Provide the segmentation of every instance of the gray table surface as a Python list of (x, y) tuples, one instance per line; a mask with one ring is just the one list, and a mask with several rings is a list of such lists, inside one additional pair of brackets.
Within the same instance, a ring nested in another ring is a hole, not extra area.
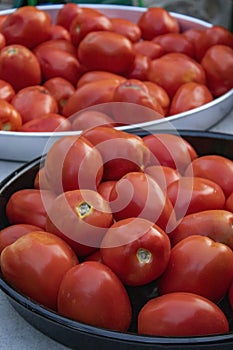
[[(47, 337), (47, 336), (38, 331), (28, 324), (13, 308), (2, 291), (0, 291), (0, 350), (14, 350), (18, 349), (29, 350), (42, 350), (46, 349), (53, 350), (64, 350), (68, 348)], [(224, 133), (233, 134), (233, 111), (228, 115), (222, 121), (210, 129), (212, 131)], [(0, 160), (0, 181), (23, 164), (19, 162), (3, 161)]]

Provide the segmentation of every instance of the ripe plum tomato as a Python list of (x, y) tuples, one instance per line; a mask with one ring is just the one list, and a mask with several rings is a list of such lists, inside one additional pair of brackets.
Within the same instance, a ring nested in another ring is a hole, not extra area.
[(121, 332), (127, 332), (132, 318), (132, 309), (128, 295), (124, 286), (114, 272), (102, 263), (94, 261), (86, 261), (77, 265), (68, 271), (65, 275), (60, 286), (58, 296), (58, 312), (62, 315), (80, 322), (94, 326)]
[(47, 218), (47, 211), (56, 197), (54, 193), (48, 190), (30, 189), (22, 189), (13, 193), (10, 197), (7, 203), (6, 208), (6, 214), (10, 224), (28, 224), (38, 226), (42, 228), (40, 229), (45, 229), (45, 226)]
[(150, 40), (142, 40), (135, 43), (134, 44), (134, 48), (136, 52), (146, 56), (152, 60), (160, 57), (165, 53), (162, 47), (158, 44)]
[(160, 133), (156, 134), (148, 134), (142, 138), (145, 145), (149, 148), (151, 153), (150, 158), (150, 165), (158, 165), (167, 166), (178, 170), (182, 174), (193, 159), (197, 158), (197, 154), (195, 150), (192, 145), (179, 135), (175, 134), (167, 134)]
[(233, 213), (233, 192), (227, 197), (225, 205), (226, 210), (228, 210)]
[(49, 184), (46, 177), (45, 170), (44, 166), (41, 166), (36, 173), (35, 178), (34, 176), (33, 188), (38, 189), (44, 189), (49, 190), (50, 188)]
[(217, 183), (222, 189), (227, 197), (232, 193), (233, 187), (233, 161), (226, 157), (219, 155), (202, 155), (193, 160), (191, 164), (186, 168), (184, 175), (187, 176), (194, 175), (192, 176), (197, 176), (209, 179)]
[(62, 116), (56, 113), (47, 113), (49, 114), (42, 115), (38, 118), (33, 119), (23, 124), (21, 128), (20, 127), (20, 131), (27, 132), (56, 132), (71, 131), (71, 123), (69, 120)]
[(152, 177), (159, 185), (165, 192), (167, 188), (172, 182), (173, 182), (179, 179), (181, 175), (180, 174), (176, 169), (167, 166), (157, 165), (152, 165), (145, 168), (144, 172)]
[(96, 189), (96, 188), (102, 179), (103, 173), (103, 160), (98, 150), (85, 138), (81, 136), (64, 136), (55, 142), (48, 151), (45, 161), (45, 172), (47, 180), (52, 190), (57, 193), (62, 193), (63, 191), (74, 190), (79, 188)]
[(143, 82), (146, 86), (152, 99), (158, 101), (160, 105), (163, 109), (163, 111), (162, 115), (167, 115), (170, 103), (170, 98), (165, 89), (158, 85), (158, 84), (145, 80), (147, 81), (143, 81)]
[[(148, 70), (147, 79), (158, 84), (164, 88), (171, 98), (173, 97), (178, 88), (183, 84), (189, 82), (193, 81), (202, 84), (206, 84), (206, 75), (203, 66), (193, 59), (187, 55), (182, 53), (168, 53), (159, 58), (152, 60)], [(166, 73), (169, 72), (169, 75)]]
[(119, 81), (117, 82), (122, 82), (126, 80), (126, 78), (120, 75), (105, 71), (88, 71), (82, 75), (78, 81), (77, 86), (78, 88), (87, 83), (93, 82), (93, 81), (113, 79)]
[(114, 90), (120, 84), (118, 79), (109, 78), (111, 79), (106, 79), (94, 81), (77, 88), (73, 94), (67, 101), (63, 109), (63, 115), (66, 117), (73, 115), (73, 114), (86, 108), (92, 106), (105, 103), (112, 102)]
[(8, 102), (11, 102), (12, 98), (14, 97), (16, 92), (15, 91), (12, 85), (6, 81), (0, 79), (0, 99), (2, 99)]
[(0, 52), (0, 79), (4, 80), (11, 84), (16, 92), (23, 88), (33, 85), (39, 85), (41, 82), (41, 68), (38, 60), (34, 53), (30, 50), (24, 46), (20, 45), (13, 44), (4, 47)]
[(102, 239), (108, 227), (112, 225), (113, 219), (109, 205), (97, 191), (84, 189), (80, 190), (67, 191), (57, 197), (48, 211), (46, 226), (46, 230), (59, 236), (69, 243), (79, 256), (85, 256), (95, 251), (100, 245)]
[(8, 16), (8, 14), (1, 14), (0, 17), (0, 33), (2, 31), (2, 27), (4, 22)]
[(128, 70), (134, 59), (135, 53), (133, 47), (133, 43), (129, 39), (124, 36), (120, 34), (108, 31), (97, 31), (88, 33), (80, 43), (78, 47), (78, 53), (77, 55), (80, 62), (82, 64), (89, 70), (105, 70), (113, 73), (120, 74), (124, 74)]
[(220, 301), (226, 294), (229, 288), (233, 278), (233, 253), (232, 249), (222, 243), (218, 243), (207, 237), (198, 235), (195, 235), (184, 238), (171, 249), (170, 258), (166, 269), (158, 282), (158, 292), (161, 295), (173, 292), (189, 292), (198, 294), (216, 303)]
[(105, 126), (99, 126), (84, 131), (83, 136), (89, 140), (99, 151), (103, 159), (104, 169), (103, 180), (118, 180), (124, 175), (131, 171), (141, 171), (148, 163), (150, 155), (149, 149), (144, 144), (141, 137), (119, 130)]
[(213, 100), (213, 96), (210, 91), (206, 85), (194, 82), (189, 82), (181, 85), (177, 90), (171, 101), (171, 103), (169, 111), (169, 115), (173, 115), (187, 111), (201, 106)]
[(34, 6), (25, 6), (18, 8), (7, 17), (3, 24), (2, 28), (2, 32), (6, 39), (7, 45), (14, 44), (18, 44), (23, 45), (31, 49), (40, 43), (48, 39), (50, 26), (52, 25), (51, 18), (47, 12), (40, 9)]
[(213, 210), (206, 210), (199, 212), (187, 215), (182, 218), (177, 226), (169, 235), (171, 242), (172, 246), (173, 246), (180, 241), (185, 238), (192, 235), (199, 235), (206, 236), (214, 240), (214, 241), (223, 243), (229, 246), (233, 251), (233, 215), (230, 211), (224, 210), (220, 210), (217, 209)]
[(88, 109), (79, 112), (72, 116), (72, 130), (84, 130), (93, 127), (103, 125), (114, 126), (114, 120), (107, 115), (107, 114), (97, 111), (93, 110), (88, 110)]
[(159, 35), (155, 37), (152, 41), (160, 45), (164, 51), (164, 53), (177, 52), (183, 53), (193, 58), (195, 54), (194, 46), (193, 44), (187, 37), (180, 33), (167, 33), (165, 34)]
[(65, 3), (57, 12), (55, 20), (55, 23), (62, 26), (68, 30), (72, 21), (75, 16), (80, 14), (83, 10), (77, 3)]
[(142, 39), (147, 40), (151, 40), (158, 35), (164, 34), (167, 33), (178, 33), (180, 30), (179, 24), (176, 18), (175, 18), (165, 9), (158, 7), (149, 7), (145, 12), (141, 14), (137, 23), (139, 27), (141, 30), (142, 35)]
[(108, 230), (102, 241), (100, 250), (103, 263), (111, 268), (121, 280), (124, 284), (134, 286), (144, 285), (151, 282), (162, 275), (165, 270), (169, 260), (170, 254), (170, 241), (167, 234), (159, 227), (152, 222), (141, 218), (132, 218), (121, 220), (113, 224)]
[(135, 57), (131, 65), (125, 75), (128, 79), (134, 79), (145, 80), (147, 77), (147, 72), (149, 67), (150, 61), (150, 60), (147, 56), (137, 53), (136, 53)]
[(182, 34), (193, 44), (194, 48), (194, 52), (195, 52), (194, 56), (198, 61), (197, 54), (197, 47), (199, 43), (200, 39), (203, 34), (205, 30), (205, 29), (196, 28), (192, 27), (194, 28), (190, 28), (183, 31)]
[(102, 181), (97, 188), (97, 190), (102, 196), (106, 201), (109, 201), (111, 191), (113, 187), (116, 183), (116, 179), (114, 182), (114, 180), (110, 180), (108, 181)]
[(34, 54), (35, 54), (43, 48), (44, 51), (46, 49), (44, 48), (53, 49), (58, 49), (66, 52), (72, 54), (75, 58), (76, 56), (76, 49), (72, 43), (70, 41), (62, 39), (50, 39), (40, 44), (33, 49)]
[(13, 106), (21, 115), (23, 123), (25, 123), (31, 120), (39, 117), (44, 114), (51, 113), (58, 113), (58, 107), (57, 103), (55, 99), (49, 92), (45, 87), (38, 85), (32, 85), (19, 90), (13, 98), (11, 102)]
[(139, 41), (141, 38), (141, 31), (138, 25), (130, 20), (123, 18), (113, 17), (115, 18), (111, 18), (111, 22), (112, 26), (111, 30), (126, 37), (134, 43)]
[(54, 24), (50, 26), (49, 32), (49, 36), (48, 40), (55, 40), (60, 39), (64, 40), (71, 41), (71, 39), (69, 31), (62, 26)]
[(0, 50), (4, 47), (6, 46), (6, 40), (3, 34), (0, 32)]
[(41, 227), (33, 225), (27, 224), (14, 224), (6, 227), (1, 230), (0, 231), (0, 255), (1, 253), (5, 247), (13, 243), (20, 237), (26, 234), (27, 233), (35, 231), (40, 231), (42, 230)]
[(201, 336), (226, 333), (229, 331), (229, 323), (224, 313), (217, 305), (206, 298), (193, 293), (175, 292), (177, 293), (171, 293), (151, 299), (143, 306), (138, 315), (138, 334), (159, 336), (176, 337), (182, 337)]
[(66, 272), (78, 263), (78, 258), (68, 244), (55, 235), (44, 231), (35, 231), (26, 234), (17, 239), (15, 242), (5, 248), (1, 254), (1, 267), (2, 273), (7, 282), (23, 294), (46, 307), (57, 310), (57, 298), (58, 292), (62, 279)]
[[(213, 96), (217, 97), (222, 95), (230, 90), (233, 86), (233, 48), (225, 45), (214, 45), (209, 48), (206, 52), (202, 60), (201, 59), (201, 64), (205, 71), (206, 75), (206, 83)], [(224, 62), (224, 65), (221, 63)]]
[(62, 114), (64, 106), (66, 103), (68, 99), (75, 91), (75, 87), (68, 80), (61, 77), (55, 77), (45, 81), (43, 85), (50, 93), (55, 99), (57, 101), (58, 107), (58, 112)]
[(109, 199), (110, 204), (114, 219), (117, 221), (132, 217), (137, 217), (145, 219), (157, 224), (159, 226), (166, 232), (173, 229), (176, 223), (175, 215), (172, 204), (164, 192), (155, 180), (147, 174), (140, 172), (129, 172), (118, 180), (112, 189)]
[(9, 131), (19, 131), (22, 125), (22, 117), (20, 113), (17, 110), (11, 103), (6, 101), (2, 99), (0, 99), (0, 130)]
[(173, 182), (168, 186), (167, 190), (167, 194), (174, 207), (175, 212), (178, 219), (179, 219), (186, 215), (206, 210), (217, 209), (223, 209), (225, 204), (225, 197), (224, 193), (222, 189), (218, 184), (211, 180), (201, 177), (193, 176), (191, 177), (183, 177)]
[(96, 261), (102, 263), (103, 263), (100, 251), (100, 249), (97, 250), (93, 253), (92, 253), (86, 257), (85, 257), (83, 261)]

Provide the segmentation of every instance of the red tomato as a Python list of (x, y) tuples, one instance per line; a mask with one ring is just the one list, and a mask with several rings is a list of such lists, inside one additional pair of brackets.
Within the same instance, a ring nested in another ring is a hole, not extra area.
[(0, 33), (2, 31), (2, 27), (4, 22), (8, 16), (8, 14), (1, 14), (0, 17)]
[(116, 181), (112, 180), (108, 180), (110, 181), (102, 181), (97, 188), (97, 190), (106, 201), (109, 201), (111, 191), (113, 187), (116, 183)]
[(228, 197), (226, 200), (225, 206), (227, 211), (228, 210), (231, 211), (233, 214), (233, 191)]
[(124, 81), (127, 79), (124, 77), (110, 72), (104, 71), (88, 71), (82, 75), (78, 81), (77, 86), (78, 88), (87, 83), (88, 83), (100, 80), (104, 80), (113, 79), (118, 81), (119, 83)]
[[(22, 189), (13, 193), (10, 197), (7, 203), (6, 208), (6, 214), (8, 219), (11, 224), (28, 224), (38, 226), (45, 230), (45, 226), (47, 217), (47, 211), (53, 202), (57, 195), (48, 190), (28, 189)], [(30, 213), (30, 215), (27, 214)]]
[(34, 54), (36, 54), (38, 50), (40, 52), (41, 49), (45, 50), (45, 48), (52, 49), (56, 49), (64, 51), (71, 54), (75, 57), (76, 57), (76, 49), (72, 43), (70, 42), (72, 41), (61, 39), (51, 39), (44, 42), (37, 46), (33, 49)]
[(44, 189), (49, 190), (50, 188), (49, 184), (46, 177), (45, 170), (44, 166), (42, 166), (37, 172), (34, 179), (34, 183), (33, 184), (35, 189)]
[(56, 16), (55, 23), (62, 26), (68, 30), (73, 19), (76, 15), (80, 15), (78, 14), (84, 10), (76, 3), (66, 3), (59, 9), (58, 10)]
[(60, 25), (59, 25), (54, 24), (50, 26), (49, 32), (49, 36), (48, 40), (52, 40), (63, 39), (69, 41), (71, 41), (71, 37), (69, 31), (67, 29)]
[(194, 82), (190, 82), (182, 84), (179, 88), (178, 88), (171, 101), (171, 103), (169, 111), (169, 115), (173, 115), (184, 112), (188, 111), (201, 106), (212, 101), (213, 100), (213, 96), (210, 91), (206, 85)]
[(79, 45), (78, 50), (78, 58), (83, 65), (89, 70), (103, 70), (118, 74), (124, 74), (128, 70), (134, 59), (135, 53), (133, 47), (133, 43), (127, 38), (120, 34), (108, 31), (98, 31), (96, 32), (91, 32), (86, 35)]
[(147, 77), (147, 72), (149, 67), (150, 61), (150, 60), (147, 56), (140, 54), (136, 53), (133, 63), (131, 65), (125, 75), (128, 79), (134, 79), (145, 80)]
[[(201, 64), (205, 71), (206, 75), (207, 85), (212, 94), (216, 97), (220, 96), (227, 92), (233, 88), (233, 49), (225, 45), (212, 45), (206, 52), (201, 62)], [(224, 64), (221, 63), (224, 62)]]
[(143, 137), (143, 141), (150, 150), (151, 154), (150, 165), (159, 165), (171, 167), (178, 170), (182, 174), (186, 168), (190, 163), (193, 159), (197, 157), (197, 153), (190, 143), (180, 136), (175, 134), (165, 134), (159, 133), (157, 134), (149, 134)]
[(123, 18), (122, 18), (115, 17), (110, 19), (111, 21), (112, 26), (111, 30), (126, 37), (134, 43), (139, 41), (141, 37), (141, 31), (138, 25), (130, 20)]
[(184, 174), (186, 176), (191, 176), (189, 175), (197, 176), (209, 179), (217, 183), (222, 189), (227, 197), (230, 195), (233, 189), (233, 161), (223, 156), (219, 155), (203, 155), (193, 160), (191, 164), (187, 168)]
[(103, 160), (98, 150), (88, 140), (81, 136), (64, 136), (56, 141), (51, 147), (48, 152), (45, 161), (45, 172), (47, 180), (54, 192), (59, 193), (80, 188), (95, 189), (102, 179), (103, 171)]
[(223, 209), (225, 204), (225, 196), (223, 191), (219, 185), (211, 180), (204, 178), (195, 176), (193, 177), (182, 177), (178, 180), (173, 182), (168, 186), (167, 191), (168, 196), (174, 207), (176, 214), (177, 218), (181, 218), (186, 215), (206, 210), (215, 209)]
[(229, 331), (229, 324), (225, 315), (219, 307), (209, 300), (197, 294), (191, 293), (175, 292), (177, 293), (171, 293), (149, 300), (140, 311), (138, 317), (138, 333), (148, 335), (172, 337), (182, 337), (201, 336), (226, 333)]
[(228, 299), (231, 307), (233, 310), (233, 280), (229, 289), (228, 295)]
[(41, 70), (39, 62), (36, 56), (28, 49), (25, 46), (13, 44), (12, 45), (6, 46), (0, 51), (0, 79), (4, 80), (11, 84), (15, 91), (18, 91), (23, 88), (33, 85), (39, 85), (41, 82)]
[(35, 231), (41, 231), (41, 227), (35, 226), (36, 225), (24, 224), (14, 224), (16, 225), (11, 225), (6, 227), (1, 230), (0, 231), (0, 255), (1, 253), (5, 247), (13, 243), (20, 237), (26, 234), (27, 233)]
[(152, 177), (159, 185), (162, 189), (162, 190), (166, 191), (167, 187), (173, 182), (179, 179), (181, 175), (179, 174), (178, 170), (175, 169), (170, 167), (159, 165), (152, 165), (145, 168), (144, 172)]
[(80, 111), (88, 107), (96, 105), (105, 103), (112, 102), (114, 90), (119, 84), (119, 79), (108, 79), (106, 80), (100, 80), (94, 81), (77, 88), (73, 94), (67, 101), (63, 109), (64, 116), (68, 117), (79, 111)]
[(187, 37), (180, 33), (167, 33), (165, 34), (159, 35), (154, 38), (153, 41), (161, 46), (165, 53), (176, 52), (184, 53), (185, 54), (193, 58), (195, 54), (194, 46), (193, 44)]
[(99, 126), (83, 132), (83, 136), (89, 140), (101, 154), (103, 159), (104, 169), (103, 180), (118, 180), (124, 175), (131, 171), (141, 171), (148, 164), (150, 153), (148, 149), (144, 144), (142, 140), (139, 136), (105, 126)]
[(100, 251), (100, 249), (98, 249), (98, 250), (84, 258), (83, 262), (84, 261), (96, 261), (102, 263), (103, 263)]
[(176, 18), (171, 15), (166, 9), (158, 7), (150, 7), (143, 13), (141, 15), (137, 23), (142, 33), (142, 38), (145, 40), (152, 40), (155, 36), (171, 32), (178, 33), (180, 30), (179, 24)]
[(205, 30), (206, 29), (194, 28), (195, 27), (187, 29), (181, 33), (193, 44), (195, 53), (194, 55), (195, 59), (199, 59), (197, 57), (197, 49), (200, 39), (203, 34)]
[(6, 81), (0, 79), (0, 99), (2, 99), (8, 102), (11, 102), (12, 99), (15, 95), (15, 91), (12, 85)]
[(87, 110), (89, 109), (82, 111), (81, 111), (76, 114), (72, 116), (72, 130), (84, 130), (89, 128), (98, 126), (103, 125), (113, 126), (114, 122), (112, 118), (111, 118), (106, 114), (98, 111), (92, 110)]
[(20, 113), (17, 110), (12, 104), (8, 102), (3, 99), (0, 99), (0, 130), (9, 131), (19, 131), (22, 125), (22, 117)]
[(4, 47), (6, 46), (6, 40), (3, 34), (0, 32), (0, 50)]
[(2, 28), (2, 32), (6, 39), (7, 45), (14, 44), (18, 44), (23, 45), (31, 49), (40, 43), (48, 39), (49, 34), (49, 30), (52, 23), (51, 18), (47, 12), (40, 9), (34, 6), (24, 6), (19, 8), (18, 8), (7, 17), (3, 24)]
[(46, 230), (59, 236), (69, 243), (69, 244), (77, 253), (81, 257), (88, 255), (100, 247), (101, 241), (108, 227), (112, 224), (113, 220), (112, 214), (109, 205), (97, 191), (83, 189), (79, 190), (67, 191), (59, 195), (54, 201), (48, 212), (46, 226)]
[(55, 99), (57, 101), (59, 113), (63, 114), (63, 109), (69, 97), (75, 92), (75, 88), (68, 80), (61, 77), (54, 77), (45, 81), (43, 85), (50, 93)]
[(51, 113), (58, 113), (58, 108), (57, 103), (55, 99), (49, 92), (45, 87), (39, 85), (30, 86), (19, 90), (13, 98), (11, 102), (13, 106), (21, 115), (23, 123), (25, 123), (31, 120), (39, 117), (44, 114)]
[(134, 44), (134, 48), (136, 52), (146, 56), (152, 60), (160, 57), (165, 53), (163, 49), (159, 44), (154, 42), (150, 40), (142, 40), (135, 43)]
[(165, 115), (167, 114), (170, 103), (170, 98), (165, 89), (158, 85), (158, 84), (148, 81), (143, 81), (143, 82), (146, 86), (152, 99), (153, 99), (157, 100), (163, 109), (163, 115)]
[(158, 290), (160, 295), (161, 295), (173, 292), (189, 292), (198, 294), (205, 297), (210, 300), (217, 303), (225, 296), (229, 288), (233, 278), (233, 252), (229, 247), (222, 243), (218, 243), (207, 237), (198, 235), (194, 235), (183, 239), (179, 242), (171, 249), (170, 258), (166, 270), (161, 277), (158, 283)]
[[(193, 59), (185, 54), (181, 53), (176, 53), (168, 53), (159, 58), (152, 61), (148, 70), (148, 80), (149, 80), (158, 84), (164, 88), (168, 94), (172, 97), (180, 86), (185, 83), (193, 81), (201, 84), (205, 84), (206, 82), (205, 70), (204, 70), (203, 66)], [(166, 73), (169, 72), (169, 74)]]
[(56, 310), (57, 306), (57, 297), (59, 288), (63, 277), (68, 270), (78, 263), (78, 260), (75, 254), (69, 246), (62, 240), (58, 237), (50, 233), (42, 231), (34, 231), (26, 234), (19, 238), (13, 243), (5, 248), (1, 254), (1, 267), (2, 273), (7, 282), (14, 286), (17, 290), (46, 307)]
[(71, 122), (67, 119), (60, 115), (56, 113), (47, 113), (49, 114), (42, 115), (38, 118), (33, 119), (23, 124), (21, 128), (20, 127), (20, 131), (27, 132), (56, 132), (71, 131)]
[(199, 212), (187, 215), (183, 217), (173, 232), (169, 233), (169, 237), (173, 246), (180, 241), (185, 238), (192, 235), (199, 235), (206, 236), (214, 240), (214, 241), (223, 243), (229, 246), (233, 251), (233, 213), (226, 210), (220, 210), (217, 209), (213, 210), (206, 210)]
[(176, 221), (172, 204), (156, 181), (153, 178), (146, 174), (141, 172), (129, 172), (119, 179), (113, 187), (111, 192), (109, 200), (114, 219), (117, 221), (132, 217), (137, 217), (145, 219), (157, 224), (159, 226), (166, 232), (174, 228)]
[(125, 285), (137, 286), (147, 284), (162, 275), (165, 270), (169, 260), (170, 254), (170, 240), (165, 232), (152, 222), (141, 218), (130, 218), (118, 221), (109, 228), (101, 243), (101, 254), (103, 262), (112, 269)]
[(66, 274), (61, 283), (58, 295), (58, 312), (67, 317), (83, 323), (98, 327), (124, 332), (129, 328), (132, 316), (132, 310), (129, 298), (124, 286), (115, 274), (108, 267), (101, 263), (94, 261), (88, 261), (80, 264), (69, 270)]

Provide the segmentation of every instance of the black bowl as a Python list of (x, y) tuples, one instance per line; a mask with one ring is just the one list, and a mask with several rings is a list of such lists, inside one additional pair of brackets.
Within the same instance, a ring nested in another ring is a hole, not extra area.
[[(73, 349), (98, 350), (96, 349), (107, 350), (137, 350), (151, 349), (180, 350), (195, 350), (210, 349), (214, 350), (225, 349), (229, 350), (233, 348), (233, 313), (227, 300), (222, 300), (219, 305), (227, 317), (230, 325), (230, 332), (226, 334), (190, 337), (165, 337), (145, 336), (137, 335), (134, 331), (134, 321), (129, 332), (123, 333), (102, 329), (71, 320), (49, 310), (14, 290), (4, 279), (0, 272), (0, 287), (7, 296), (9, 301), (18, 313), (28, 322), (33, 326), (51, 338)], [(9, 224), (5, 212), (5, 206), (11, 194), (20, 189), (25, 188), (32, 188), (35, 175), (40, 167), (42, 158), (38, 158), (20, 168), (15, 172), (7, 177), (0, 185), (0, 230)], [(192, 144), (195, 148), (199, 155), (210, 154), (218, 154), (233, 159), (233, 135), (229, 135), (210, 132), (188, 131), (182, 131), (178, 133)], [(142, 305), (142, 300), (149, 298), (156, 293), (156, 285), (152, 283), (146, 286), (136, 288), (128, 289), (133, 305), (138, 310)]]

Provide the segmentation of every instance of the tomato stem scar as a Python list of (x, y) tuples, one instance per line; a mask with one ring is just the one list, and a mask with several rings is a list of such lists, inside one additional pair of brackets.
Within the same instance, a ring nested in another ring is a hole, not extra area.
[(77, 205), (75, 208), (75, 210), (79, 217), (82, 219), (89, 215), (93, 210), (93, 207), (89, 204), (86, 202), (82, 202), (82, 203)]
[(136, 255), (138, 260), (141, 264), (146, 264), (150, 263), (152, 259), (152, 255), (150, 251), (146, 249), (142, 248), (139, 248), (137, 251)]

